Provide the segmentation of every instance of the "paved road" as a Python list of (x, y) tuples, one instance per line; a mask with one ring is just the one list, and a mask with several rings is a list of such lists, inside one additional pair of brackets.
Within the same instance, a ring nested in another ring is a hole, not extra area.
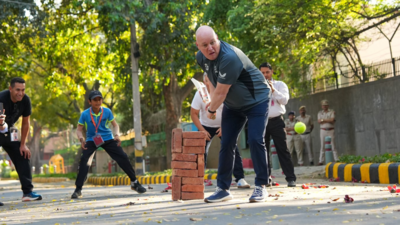
[[(70, 200), (73, 189), (73, 181), (54, 184), (35, 184), (37, 191), (45, 198), (41, 201), (26, 203), (21, 202), (21, 193), (19, 189), (19, 183), (15, 181), (0, 181), (0, 201), (4, 202), (6, 206), (0, 207), (0, 224), (122, 224), (158, 224), (158, 223), (175, 225), (200, 224), (295, 224), (340, 224), (344, 223), (353, 224), (399, 224), (400, 218), (400, 198), (398, 194), (392, 194), (387, 191), (386, 185), (372, 184), (358, 184), (335, 182), (329, 182), (325, 179), (317, 178), (299, 178), (299, 184), (304, 183), (328, 184), (330, 188), (302, 190), (300, 186), (295, 188), (287, 188), (283, 176), (277, 176), (276, 181), (282, 185), (267, 189), (273, 197), (269, 197), (266, 203), (247, 203), (253, 189), (240, 190), (236, 188), (231, 189), (235, 199), (231, 201), (220, 203), (207, 204), (200, 200), (177, 202), (171, 201), (170, 192), (161, 194), (161, 190), (167, 185), (150, 185), (154, 188), (142, 195), (136, 194), (125, 186), (103, 187), (90, 185), (86, 185), (83, 191), (84, 197), (78, 200)], [(347, 194), (354, 198), (355, 203), (344, 203), (343, 197)], [(206, 187), (206, 196), (210, 195), (216, 186)], [(255, 176), (248, 176), (247, 180), (251, 184)], [(134, 205), (125, 205), (130, 202)]]

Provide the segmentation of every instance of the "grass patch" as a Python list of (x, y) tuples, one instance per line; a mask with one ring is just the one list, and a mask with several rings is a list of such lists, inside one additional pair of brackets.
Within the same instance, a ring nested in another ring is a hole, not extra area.
[(340, 156), (338, 162), (345, 163), (357, 164), (370, 163), (383, 163), (396, 162), (400, 162), (400, 153), (396, 153), (392, 154), (388, 153), (384, 153), (386, 154), (371, 156), (364, 156), (348, 155)]
[(32, 174), (33, 179), (34, 178), (39, 177), (63, 177), (71, 179), (76, 179), (77, 175), (77, 173), (68, 173), (64, 174)]

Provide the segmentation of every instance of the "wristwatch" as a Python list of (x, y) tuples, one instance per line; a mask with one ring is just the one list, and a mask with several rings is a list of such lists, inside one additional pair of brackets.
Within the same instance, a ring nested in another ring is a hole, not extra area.
[(214, 114), (212, 113), (216, 113), (216, 111), (211, 111), (209, 107), (208, 109), (208, 112)]
[(323, 122), (323, 119), (321, 119), (321, 122)]

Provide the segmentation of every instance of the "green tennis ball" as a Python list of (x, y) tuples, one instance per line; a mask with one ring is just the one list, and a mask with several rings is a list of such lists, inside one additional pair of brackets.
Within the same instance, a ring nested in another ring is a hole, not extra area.
[(294, 127), (294, 131), (295, 129), (296, 133), (301, 134), (305, 132), (306, 130), (306, 125), (302, 122), (297, 122)]

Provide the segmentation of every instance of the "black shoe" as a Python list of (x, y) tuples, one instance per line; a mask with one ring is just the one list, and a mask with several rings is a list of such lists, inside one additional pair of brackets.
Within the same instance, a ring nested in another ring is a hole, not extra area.
[[(272, 179), (270, 175), (269, 179), (269, 183), (265, 186), (267, 187), (271, 187), (272, 185)], [(275, 186), (275, 185), (274, 184), (274, 186)]]
[(145, 193), (147, 190), (137, 181), (133, 182), (131, 182), (131, 189), (141, 194), (141, 193)]
[(294, 181), (289, 181), (288, 183), (288, 187), (296, 187), (296, 182)]
[(312, 167), (314, 165), (313, 161), (311, 161), (310, 164)]
[(81, 192), (81, 190), (75, 190), (71, 197), (71, 199), (73, 199), (82, 198), (83, 196)]
[(0, 204), (0, 206), (3, 206), (4, 205), (1, 201)]

